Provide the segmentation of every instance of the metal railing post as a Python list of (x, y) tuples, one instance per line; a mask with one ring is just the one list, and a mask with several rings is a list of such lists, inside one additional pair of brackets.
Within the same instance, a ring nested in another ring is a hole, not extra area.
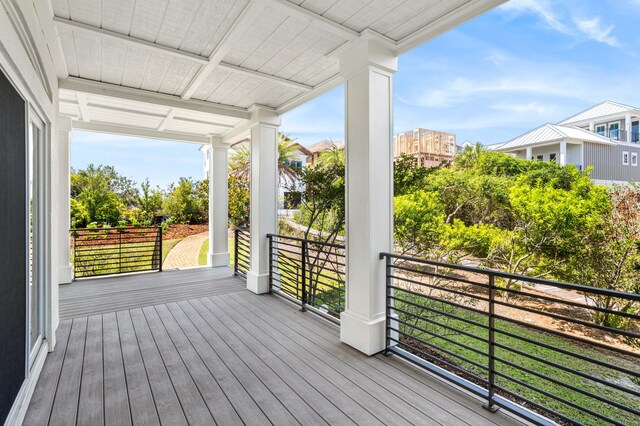
[(489, 274), (489, 311), (488, 338), (489, 342), (488, 351), (488, 388), (487, 403), (482, 407), (492, 412), (496, 412), (499, 408), (495, 403), (494, 399), (495, 389), (495, 295), (496, 291), (494, 274)]
[(234, 230), (234, 276), (238, 276), (238, 253), (239, 235), (239, 231), (237, 225)]
[(301, 244), (302, 258), (301, 256), (302, 264), (302, 290), (301, 301), (302, 305), (301, 307), (301, 311), (306, 311), (307, 297), (308, 297), (307, 292), (307, 285), (306, 281), (307, 270), (306, 266), (307, 250), (307, 242), (302, 240)]
[(384, 354), (389, 355), (391, 354), (389, 349), (391, 345), (391, 303), (392, 299), (391, 288), (391, 273), (390, 269), (391, 265), (391, 258), (385, 255), (384, 258), (385, 258), (386, 290), (386, 328), (385, 332), (386, 334), (386, 338)]
[(162, 268), (163, 264), (162, 259), (163, 252), (162, 241), (163, 240), (162, 233), (162, 229), (163, 228), (159, 227), (157, 228), (159, 243), (159, 254), (158, 259), (159, 267), (159, 271), (162, 272)]
[(120, 231), (119, 234), (119, 273), (122, 273), (122, 231)]
[(74, 244), (73, 251), (73, 278), (77, 277), (77, 239), (78, 235), (77, 231), (72, 231), (73, 235), (73, 240)]
[(271, 234), (267, 235), (269, 247), (269, 293), (271, 293), (273, 288), (273, 261), (274, 263), (273, 254), (273, 237)]

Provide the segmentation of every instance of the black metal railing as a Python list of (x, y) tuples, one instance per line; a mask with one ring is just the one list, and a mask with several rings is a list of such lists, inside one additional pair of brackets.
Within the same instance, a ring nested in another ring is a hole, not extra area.
[(74, 277), (79, 278), (135, 272), (162, 270), (162, 229), (158, 227), (128, 227), (126, 228), (71, 229), (71, 234), (73, 242), (73, 255)]
[(387, 352), (397, 354), (416, 363), (486, 399), (486, 408), (494, 410), (500, 407), (531, 419), (539, 425), (549, 419), (566, 424), (639, 424), (640, 414), (640, 294), (626, 293), (408, 257), (384, 252), (380, 257), (386, 260), (387, 282)]
[(250, 233), (248, 228), (242, 228), (236, 227), (234, 233), (234, 259), (233, 263), (234, 271), (234, 275), (239, 275), (246, 278), (246, 275), (250, 268)]
[(327, 243), (311, 240), (280, 235), (268, 234), (269, 244), (270, 287), (271, 291), (283, 295), (300, 304), (302, 309), (320, 313), (335, 321), (339, 320), (339, 314), (344, 310), (345, 290), (345, 245)]

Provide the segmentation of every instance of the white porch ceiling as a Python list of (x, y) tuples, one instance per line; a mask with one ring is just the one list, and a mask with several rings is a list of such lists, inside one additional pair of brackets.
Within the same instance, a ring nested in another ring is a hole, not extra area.
[[(58, 77), (64, 82), (71, 76), (70, 84), (61, 84), (61, 112), (85, 123), (140, 127), (159, 132), (166, 131), (206, 136), (223, 135), (244, 120), (240, 113), (225, 120), (227, 111), (245, 111), (253, 105), (265, 106), (283, 112), (340, 84), (338, 56), (359, 38), (375, 38), (400, 54), (499, 4), (505, 0), (129, 0), (51, 0), (54, 24), (59, 38), (53, 45), (53, 56), (58, 68), (67, 71)], [(153, 105), (158, 99), (151, 98), (137, 103), (133, 98), (113, 100), (119, 87), (175, 99), (225, 107), (213, 114), (172, 107), (165, 104)]]

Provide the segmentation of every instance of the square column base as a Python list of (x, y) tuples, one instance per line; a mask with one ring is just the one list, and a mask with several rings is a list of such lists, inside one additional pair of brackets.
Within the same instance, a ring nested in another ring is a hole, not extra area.
[(67, 284), (72, 282), (73, 280), (73, 266), (74, 265), (70, 264), (68, 266), (64, 266), (59, 268), (59, 274), (58, 276), (59, 280), (59, 284)]
[(224, 252), (222, 253), (208, 253), (208, 265), (211, 267), (230, 267), (230, 256), (229, 252)]
[(247, 290), (251, 291), (257, 294), (262, 294), (269, 293), (269, 274), (258, 274), (253, 271), (247, 271)]
[(373, 355), (384, 350), (386, 345), (386, 339), (385, 328), (386, 322), (384, 317), (370, 321), (366, 321), (350, 312), (346, 311), (341, 313), (340, 318), (340, 340), (367, 355)]

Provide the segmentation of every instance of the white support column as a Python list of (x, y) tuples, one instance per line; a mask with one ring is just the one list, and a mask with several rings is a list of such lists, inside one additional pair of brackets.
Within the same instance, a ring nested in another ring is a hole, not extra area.
[(532, 147), (527, 147), (526, 150), (525, 159), (528, 160), (532, 160), (533, 155), (532, 151)]
[(631, 142), (631, 125), (632, 119), (631, 114), (626, 114), (625, 119), (625, 137), (623, 138), (619, 138), (624, 142)]
[(207, 152), (208, 156), (209, 170), (208, 176), (209, 182), (209, 242), (208, 265), (212, 267), (228, 267), (230, 262), (230, 257), (228, 247), (228, 153), (229, 145), (223, 143), (220, 138), (216, 138), (212, 137), (211, 147)]
[(267, 234), (276, 233), (277, 227), (278, 163), (277, 135), (280, 118), (273, 110), (256, 107), (251, 109), (250, 131), (251, 141), (250, 153), (251, 159), (250, 206), (250, 248), (251, 254), (250, 269), (247, 275), (247, 289), (255, 293), (260, 294), (269, 292), (269, 248)]
[(561, 141), (560, 144), (559, 163), (560, 166), (564, 166), (568, 163), (566, 163), (567, 155), (567, 144), (565, 141)]
[(342, 341), (368, 355), (375, 354), (385, 348), (385, 301), (386, 287), (385, 262), (379, 259), (379, 253), (393, 251), (393, 201), (392, 134), (393, 127), (392, 94), (393, 73), (397, 70), (397, 58), (391, 51), (371, 40), (363, 40), (340, 58), (340, 72), (345, 80), (346, 114), (346, 201), (347, 205), (346, 226), (346, 309), (341, 315), (340, 337)]
[(56, 193), (58, 210), (57, 237), (58, 244), (55, 248), (58, 252), (58, 258), (59, 284), (70, 283), (73, 279), (73, 267), (70, 260), (70, 238), (69, 234), (70, 226), (70, 141), (72, 128), (72, 124), (70, 119), (66, 117), (59, 117), (57, 124), (57, 135), (55, 173), (57, 178)]
[(595, 125), (594, 121), (590, 121), (589, 124), (589, 130), (590, 132), (594, 132), (595, 130)]

